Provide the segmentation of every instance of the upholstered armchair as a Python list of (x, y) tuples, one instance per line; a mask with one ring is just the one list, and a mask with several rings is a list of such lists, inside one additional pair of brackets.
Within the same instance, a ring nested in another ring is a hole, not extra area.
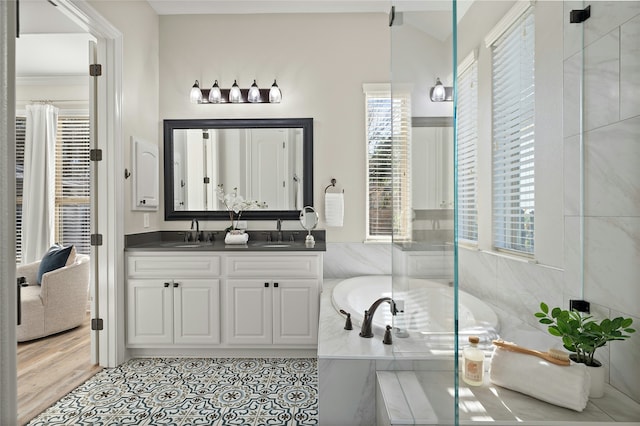
[(17, 266), (16, 277), (26, 277), (26, 286), (21, 288), (21, 325), (17, 326), (17, 341), (22, 342), (46, 336), (73, 328), (83, 323), (86, 319), (90, 274), (90, 267), (89, 256), (77, 254), (74, 263), (46, 273), (42, 276), (41, 285), (37, 285), (37, 275), (40, 261)]

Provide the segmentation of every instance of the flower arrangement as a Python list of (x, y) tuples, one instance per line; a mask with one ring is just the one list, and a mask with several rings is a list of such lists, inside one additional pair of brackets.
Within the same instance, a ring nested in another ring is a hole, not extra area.
[[(222, 203), (228, 211), (231, 224), (227, 229), (229, 231), (238, 230), (237, 225), (244, 210), (256, 208), (267, 208), (267, 203), (253, 200), (245, 200), (242, 196), (238, 194), (237, 187), (234, 187), (233, 191), (229, 193), (225, 193), (223, 184), (219, 184), (217, 187), (217, 197)], [(234, 215), (238, 215), (237, 216), (234, 222)]]

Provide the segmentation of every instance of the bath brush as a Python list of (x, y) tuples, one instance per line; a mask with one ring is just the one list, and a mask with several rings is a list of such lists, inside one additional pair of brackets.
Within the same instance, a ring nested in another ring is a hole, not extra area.
[(514, 343), (501, 340), (493, 340), (492, 342), (494, 345), (510, 351), (532, 355), (540, 358), (557, 365), (564, 366), (569, 366), (570, 364), (569, 355), (563, 351), (555, 349), (550, 349), (549, 352), (543, 352), (519, 346)]

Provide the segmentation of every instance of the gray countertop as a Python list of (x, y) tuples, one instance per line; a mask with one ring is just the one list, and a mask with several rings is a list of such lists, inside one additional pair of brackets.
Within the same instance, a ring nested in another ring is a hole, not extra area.
[(239, 252), (273, 252), (277, 251), (292, 252), (311, 252), (326, 251), (326, 243), (324, 239), (324, 231), (314, 231), (315, 244), (311, 247), (305, 244), (304, 239), (306, 234), (301, 232), (287, 231), (282, 232), (282, 242), (278, 242), (276, 237), (271, 241), (267, 241), (265, 233), (269, 231), (249, 231), (249, 240), (247, 244), (225, 244), (223, 231), (202, 231), (203, 241), (185, 241), (185, 231), (158, 231), (148, 233), (126, 235), (125, 240), (125, 251), (186, 251), (205, 252), (210, 251)]

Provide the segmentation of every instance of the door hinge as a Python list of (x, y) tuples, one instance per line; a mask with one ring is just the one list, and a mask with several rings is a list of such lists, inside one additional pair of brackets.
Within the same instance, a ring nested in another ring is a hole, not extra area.
[(102, 150), (100, 149), (91, 149), (90, 152), (90, 161), (102, 161)]
[(93, 318), (95, 319), (91, 319), (91, 330), (103, 330), (103, 319), (99, 318)]
[(90, 64), (89, 67), (89, 72), (90, 76), (96, 77), (97, 76), (101, 76), (102, 74), (102, 68), (101, 64)]
[(90, 245), (93, 246), (101, 246), (103, 242), (103, 238), (102, 234), (91, 234), (90, 239)]

